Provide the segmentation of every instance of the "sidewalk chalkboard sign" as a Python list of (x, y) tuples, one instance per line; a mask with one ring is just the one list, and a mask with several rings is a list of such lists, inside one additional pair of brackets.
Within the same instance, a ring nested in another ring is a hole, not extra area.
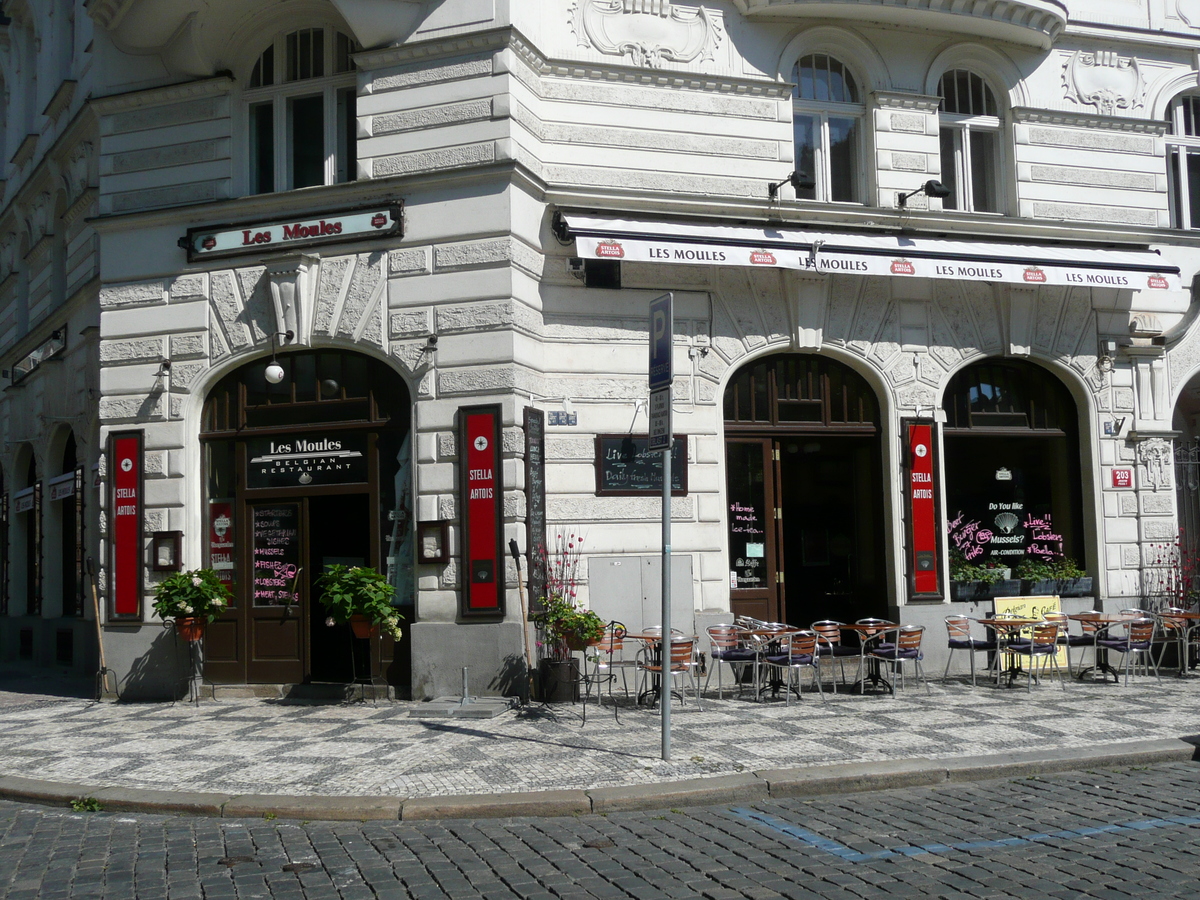
[[(602, 434), (596, 437), (596, 495), (635, 496), (662, 494), (662, 452), (649, 449), (648, 435)], [(686, 496), (688, 491), (687, 470), (686, 435), (675, 434), (672, 440), (672, 496)]]

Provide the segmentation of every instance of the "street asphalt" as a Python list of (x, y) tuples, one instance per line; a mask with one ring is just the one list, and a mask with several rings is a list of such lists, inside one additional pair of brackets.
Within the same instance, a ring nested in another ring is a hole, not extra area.
[(709, 692), (698, 709), (693, 698), (673, 708), (672, 759), (660, 759), (660, 716), (621, 696), (600, 706), (575, 704), (513, 708), (489, 720), (429, 717), (430, 704), (384, 701), (322, 703), (279, 700), (239, 700), (142, 704), (96, 703), (86, 698), (91, 686), (66, 678), (0, 670), (0, 798), (63, 807), (80, 798), (94, 798), (103, 809), (240, 818), (365, 821), (572, 815), (763, 801), (1193, 760), (1199, 744), (1200, 677), (1137, 678), (1128, 686), (1078, 681), (1011, 687), (954, 679), (909, 686), (897, 696), (840, 693), (763, 702)]

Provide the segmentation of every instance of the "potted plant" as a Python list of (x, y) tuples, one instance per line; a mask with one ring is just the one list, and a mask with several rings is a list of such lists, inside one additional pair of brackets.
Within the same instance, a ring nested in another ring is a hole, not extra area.
[(1054, 561), (1031, 557), (1025, 557), (1016, 567), (1014, 574), (1022, 583), (1022, 595), (1045, 595), (1058, 593), (1055, 573), (1056, 569)]
[(577, 663), (572, 657), (573, 652), (585, 650), (588, 646), (599, 642), (604, 636), (606, 624), (593, 610), (581, 608), (574, 600), (557, 595), (551, 595), (544, 600), (543, 610), (532, 617), (542, 636), (540, 644), (542, 651), (542, 697), (548, 701), (576, 700), (578, 695), (579, 672)]
[(1067, 557), (1062, 557), (1054, 562), (1054, 577), (1057, 583), (1057, 593), (1064, 597), (1077, 597), (1090, 595), (1093, 589), (1093, 578), (1086, 575), (1085, 571), (1079, 568), (1074, 559)]
[(331, 564), (314, 584), (318, 599), (329, 615), (325, 623), (330, 626), (349, 623), (356, 637), (368, 638), (382, 631), (398, 641), (403, 635), (399, 623), (402, 617), (393, 606), (394, 588), (381, 573), (370, 567), (349, 567), (339, 564)]
[[(952, 584), (952, 599), (960, 601), (984, 599), (995, 596), (1013, 596), (1019, 591), (1019, 582), (1009, 582), (1007, 578), (1010, 570), (997, 566), (992, 562), (971, 563), (957, 548), (952, 548), (950, 560), (950, 576)], [(1009, 585), (1016, 583), (1015, 590)]]
[(202, 568), (190, 571), (172, 573), (159, 582), (155, 589), (154, 610), (163, 620), (172, 619), (179, 635), (186, 641), (201, 641), (205, 625), (213, 621), (227, 608), (231, 594), (214, 570)]

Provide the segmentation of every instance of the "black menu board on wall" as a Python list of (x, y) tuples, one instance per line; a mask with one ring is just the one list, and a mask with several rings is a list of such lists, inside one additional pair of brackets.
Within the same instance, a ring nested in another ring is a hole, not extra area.
[[(639, 496), (650, 494), (661, 494), (663, 487), (662, 451), (649, 449), (648, 435), (614, 434), (601, 434), (596, 437), (596, 495)], [(672, 452), (672, 496), (687, 496), (687, 435), (673, 435)]]
[(540, 609), (545, 586), (545, 572), (540, 560), (541, 550), (547, 544), (545, 461), (545, 412), (531, 407), (525, 407), (523, 424), (525, 433), (525, 478), (527, 498), (527, 564), (530, 604), (535, 611)]
[(299, 524), (299, 503), (278, 503), (253, 507), (252, 527), (253, 605), (258, 606), (279, 606), (292, 605), (299, 602), (296, 587), (301, 555)]

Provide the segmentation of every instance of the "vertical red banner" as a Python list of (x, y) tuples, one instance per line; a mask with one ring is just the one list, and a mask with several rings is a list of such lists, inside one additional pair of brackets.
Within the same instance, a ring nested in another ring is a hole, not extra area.
[(143, 433), (127, 432), (111, 436), (109, 471), (111, 488), (109, 525), (111, 549), (111, 582), (112, 616), (122, 618), (140, 618), (142, 614), (143, 548)]
[(500, 476), (501, 457), (499, 452), (501, 409), (497, 406), (462, 408), (462, 495), (464, 515), (464, 614), (494, 614), (502, 612), (504, 561), (501, 544), (502, 524), (502, 480)]
[(907, 422), (906, 426), (908, 469), (909, 534), (911, 553), (910, 566), (913, 596), (933, 597), (941, 595), (939, 553), (940, 536), (938, 530), (934, 427), (929, 423)]

